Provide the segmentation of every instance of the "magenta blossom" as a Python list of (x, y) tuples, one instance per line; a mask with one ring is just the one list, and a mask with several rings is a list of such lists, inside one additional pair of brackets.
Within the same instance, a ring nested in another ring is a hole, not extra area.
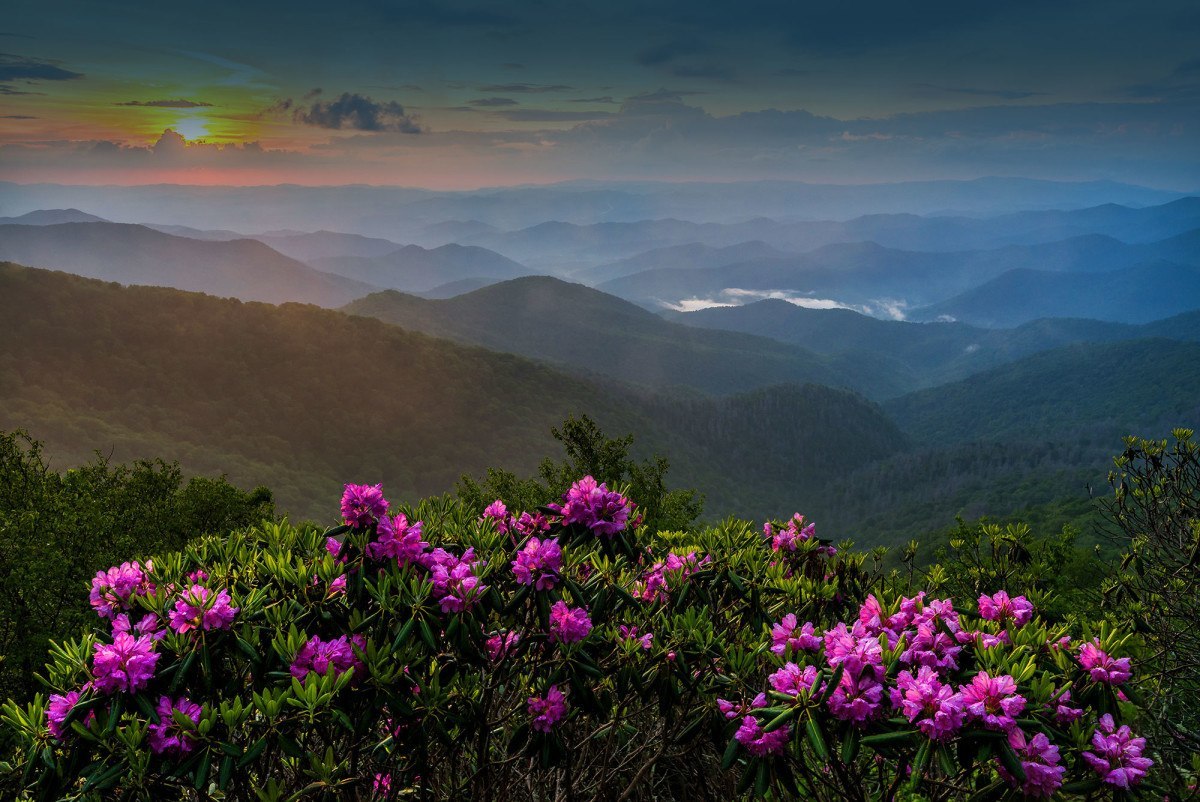
[(497, 499), (486, 507), (480, 520), (481, 522), (491, 520), (499, 534), (507, 534), (512, 520), (505, 505), (502, 500)]
[(390, 506), (383, 496), (381, 484), (367, 485), (346, 484), (341, 502), (341, 511), (344, 522), (357, 530), (368, 527), (383, 517)]
[(193, 729), (185, 729), (175, 721), (174, 712), (178, 711), (189, 718), (194, 726), (199, 724), (202, 711), (201, 706), (182, 696), (173, 702), (168, 696), (161, 696), (156, 707), (156, 712), (159, 717), (159, 723), (149, 725), (149, 740), (152, 751), (157, 754), (167, 754), (184, 755), (193, 751), (196, 743), (196, 734)]
[(115, 617), (112, 621), (112, 635), (122, 632), (133, 635), (150, 635), (156, 642), (166, 635), (165, 631), (160, 628), (160, 621), (155, 613), (146, 613), (135, 625), (131, 624), (128, 614), (123, 613)]
[(845, 675), (854, 678), (867, 674), (875, 678), (881, 678), (884, 672), (882, 660), (882, 647), (877, 639), (866, 634), (863, 630), (861, 624), (856, 623), (853, 629), (848, 630), (844, 622), (839, 622), (835, 628), (825, 631), (824, 640), (826, 661), (831, 669), (841, 664), (845, 665)]
[(480, 580), (475, 571), (487, 565), (484, 561), (476, 559), (473, 548), (468, 548), (461, 557), (456, 557), (443, 549), (437, 548), (423, 559), (430, 572), (430, 580), (433, 585), (433, 597), (438, 600), (443, 613), (457, 613), (470, 609), (487, 588)]
[(1082, 756), (1104, 782), (1119, 789), (1128, 790), (1139, 784), (1154, 761), (1142, 755), (1147, 741), (1139, 736), (1135, 738), (1127, 724), (1117, 728), (1111, 714), (1105, 714), (1100, 720), (1091, 740), (1093, 751), (1084, 752)]
[(821, 636), (817, 635), (812, 622), (806, 622), (798, 628), (798, 620), (795, 614), (789, 613), (778, 623), (772, 626), (771, 631), (772, 642), (771, 651), (776, 654), (782, 655), (790, 648), (794, 654), (800, 651), (818, 651), (822, 644)]
[(606, 484), (598, 482), (589, 474), (573, 484), (567, 493), (562, 496), (563, 505), (548, 505), (550, 509), (561, 516), (564, 524), (580, 524), (592, 530), (595, 534), (611, 537), (626, 528), (633, 506), (631, 502), (618, 492), (608, 490)]
[(195, 585), (176, 601), (174, 608), (169, 611), (169, 624), (175, 632), (182, 634), (194, 629), (212, 630), (229, 629), (239, 609), (231, 606), (229, 593), (223, 589), (214, 594), (202, 585)]
[(643, 650), (649, 650), (652, 646), (653, 638), (653, 634), (649, 632), (640, 635), (637, 626), (619, 625), (619, 636), (622, 641), (634, 641), (638, 642)]
[(803, 515), (795, 513), (783, 529), (776, 530), (768, 524), (764, 526), (764, 535), (770, 538), (772, 550), (778, 552), (795, 552), (801, 543), (815, 538), (815, 523), (808, 523)]
[(416, 521), (410, 524), (402, 512), (390, 518), (385, 515), (379, 519), (375, 540), (367, 545), (367, 554), (373, 560), (379, 561), (394, 559), (399, 566), (421, 563), (431, 545), (422, 539), (423, 525), (421, 521)]
[(980, 618), (1003, 623), (1010, 621), (1017, 627), (1023, 626), (1032, 619), (1033, 611), (1033, 606), (1024, 595), (1012, 599), (1006, 591), (1000, 590), (991, 596), (981, 595), (978, 600)]
[(297, 653), (290, 667), (291, 676), (304, 682), (311, 672), (324, 676), (331, 666), (337, 675), (354, 668), (356, 676), (360, 676), (365, 667), (353, 650), (356, 645), (360, 651), (366, 650), (366, 642), (364, 636), (356, 635), (349, 637), (344, 635), (336, 639), (324, 641), (318, 636), (311, 637)]
[(521, 640), (520, 634), (514, 631), (509, 631), (503, 634), (499, 633), (491, 635), (486, 642), (486, 648), (489, 659), (493, 662), (499, 662), (509, 655)]
[(948, 685), (943, 683), (935, 670), (928, 666), (921, 666), (915, 676), (909, 671), (900, 672), (890, 696), (893, 706), (920, 729), (931, 740), (943, 741), (952, 737), (962, 728), (964, 721), (963, 699)]
[(532, 728), (541, 732), (547, 733), (566, 716), (566, 706), (564, 697), (557, 685), (551, 685), (544, 697), (530, 696), (527, 701), (527, 710), (532, 719), (531, 724)]
[(968, 685), (963, 686), (960, 692), (967, 712), (971, 719), (980, 720), (987, 729), (1008, 731), (1016, 726), (1015, 717), (1025, 709), (1026, 699), (1018, 694), (1016, 684), (1012, 677), (1008, 675), (992, 677), (985, 671), (980, 671)]
[(768, 706), (768, 701), (765, 693), (759, 693), (750, 704), (744, 702), (736, 704), (727, 700), (719, 698), (716, 701), (718, 708), (727, 720), (731, 720), (749, 714), (754, 710)]
[(790, 726), (785, 725), (769, 733), (763, 731), (762, 727), (754, 716), (748, 715), (742, 719), (742, 723), (735, 735), (735, 739), (752, 755), (756, 757), (763, 757), (773, 754), (781, 754), (790, 738)]
[(154, 673), (155, 668), (161, 655), (153, 651), (154, 639), (146, 634), (136, 638), (124, 632), (115, 634), (112, 644), (94, 643), (93, 670), (95, 688), (102, 693), (113, 693), (122, 691), (133, 693), (147, 686)]
[[(52, 694), (49, 699), (49, 703), (46, 712), (47, 724), (50, 735), (57, 739), (61, 739), (65, 730), (65, 720), (78, 702), (81, 693), (75, 689), (64, 695), (58, 694)], [(89, 711), (83, 722), (83, 727), (88, 727), (95, 719), (95, 711)]]
[(545, 515), (539, 512), (532, 515), (527, 512), (522, 512), (520, 516), (512, 524), (514, 529), (523, 536), (529, 536), (550, 530), (550, 524)]
[(519, 585), (532, 585), (539, 591), (552, 589), (558, 581), (563, 564), (563, 554), (556, 538), (541, 540), (536, 537), (531, 537), (517, 554), (516, 559), (512, 563), (512, 569)]
[(1086, 712), (1082, 709), (1071, 706), (1071, 693), (1069, 689), (1048, 703), (1048, 707), (1052, 709), (1056, 723), (1062, 726), (1067, 726), (1082, 717)]
[(815, 666), (810, 665), (802, 669), (795, 663), (789, 662), (769, 677), (769, 682), (775, 691), (793, 696), (797, 696), (801, 691), (808, 692), (812, 691), (818, 673)]
[(829, 711), (834, 717), (861, 726), (878, 716), (882, 708), (883, 687), (869, 672), (855, 677), (847, 669), (843, 674), (840, 681), (828, 700)]
[(563, 601), (559, 600), (552, 607), (550, 613), (550, 641), (568, 644), (575, 643), (584, 640), (592, 629), (593, 624), (585, 607), (571, 608)]
[(1110, 685), (1120, 685), (1131, 677), (1131, 662), (1129, 657), (1115, 659), (1099, 648), (1099, 641), (1084, 643), (1080, 650), (1079, 661), (1082, 667), (1089, 672), (1090, 676), (1093, 681)]
[(999, 773), (1012, 787), (1020, 789), (1025, 796), (1039, 798), (1050, 798), (1062, 784), (1065, 767), (1059, 765), (1060, 757), (1058, 747), (1050, 742), (1045, 734), (1039, 732), (1029, 740), (1020, 728), (1014, 728), (1008, 732), (1008, 742), (1018, 757), (1026, 776), (1024, 782), (1020, 782), (1002, 766), (998, 766)]
[(902, 653), (901, 661), (909, 665), (930, 666), (943, 670), (953, 670), (958, 668), (957, 658), (962, 649), (952, 635), (938, 629), (932, 623), (922, 622), (917, 625), (915, 634), (911, 637), (909, 648)]
[(154, 592), (147, 580), (146, 573), (152, 569), (148, 562), (144, 572), (139, 562), (126, 562), (105, 571), (99, 571), (93, 579), (89, 596), (90, 604), (102, 618), (112, 619), (121, 612), (130, 609), (132, 596)]

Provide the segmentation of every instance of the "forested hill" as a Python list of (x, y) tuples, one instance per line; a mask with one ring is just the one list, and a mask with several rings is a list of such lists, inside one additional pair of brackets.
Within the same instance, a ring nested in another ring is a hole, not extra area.
[(907, 441), (878, 408), (850, 392), (818, 387), (766, 389), (744, 397), (681, 402), (569, 376), (538, 362), (439, 340), (372, 320), (295, 304), (277, 307), (150, 287), (126, 287), (3, 263), (0, 274), (0, 429), (24, 427), (47, 443), (47, 452), (66, 462), (85, 460), (96, 447), (122, 461), (145, 456), (179, 459), (186, 471), (227, 474), (240, 486), (266, 484), (276, 491), (281, 508), (295, 515), (328, 517), (328, 501), (345, 481), (383, 481), (398, 500), (450, 490), (458, 476), (496, 466), (531, 474), (541, 456), (557, 452), (549, 431), (569, 415), (590, 414), (611, 434), (636, 433), (641, 452), (661, 452), (672, 458), (671, 484), (696, 487), (708, 495), (707, 514), (784, 515), (817, 503), (828, 477), (901, 450)]
[(404, 328), (553, 362), (570, 372), (599, 374), (655, 388), (678, 386), (714, 393), (734, 393), (785, 382), (811, 382), (851, 388), (873, 398), (886, 398), (914, 388), (909, 371), (888, 357), (862, 353), (824, 355), (762, 337), (734, 332), (686, 326), (668, 321), (633, 304), (597, 290), (545, 276), (514, 279), (445, 300), (430, 300), (390, 291), (373, 294), (343, 307), (347, 313), (376, 317)]

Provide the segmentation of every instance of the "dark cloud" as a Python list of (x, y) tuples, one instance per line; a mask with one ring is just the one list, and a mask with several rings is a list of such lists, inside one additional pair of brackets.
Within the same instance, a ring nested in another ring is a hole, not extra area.
[(120, 106), (167, 108), (186, 109), (190, 108), (211, 107), (211, 103), (181, 99), (159, 99), (161, 100), (141, 101), (131, 101), (114, 104)]
[(570, 99), (565, 102), (576, 103), (615, 103), (616, 101), (610, 96), (603, 96), (601, 97), (584, 98)]
[(6, 119), (21, 120), (27, 120), (38, 119), (37, 117), (28, 115), (11, 114), (13, 115), (4, 115), (0, 116), (0, 118)]
[(681, 102), (684, 97), (706, 94), (707, 93), (697, 90), (689, 90), (660, 88), (660, 89), (631, 96), (626, 101), (632, 101), (659, 102), (663, 101), (672, 102)]
[(495, 112), (496, 114), (508, 120), (516, 122), (557, 122), (586, 121), (602, 119), (612, 116), (612, 112), (596, 111), (569, 111), (542, 109), (521, 109)]
[(305, 100), (309, 100), (313, 99), (322, 94), (323, 90), (321, 87), (314, 87), (304, 94), (303, 99)]
[[(60, 67), (58, 62), (4, 53), (0, 53), (0, 84), (6, 84), (18, 81), (30, 82), (41, 81), (59, 81), (83, 78), (83, 74)], [(19, 92), (12, 92), (9, 94), (19, 94)]]
[(479, 107), (503, 107), (519, 105), (518, 101), (511, 98), (501, 97), (491, 97), (487, 98), (479, 98), (468, 101), (468, 106)]
[(657, 66), (673, 61), (683, 56), (688, 56), (706, 53), (712, 50), (710, 46), (695, 39), (678, 39), (655, 45), (640, 51), (636, 57), (638, 63), (644, 66)]
[[(334, 130), (346, 129), (373, 132), (395, 132), (411, 134), (422, 133), (423, 129), (404, 109), (402, 105), (393, 101), (377, 101), (356, 93), (344, 93), (335, 99), (304, 104), (295, 104), (293, 120), (307, 125)], [(278, 103), (272, 108), (279, 111), (288, 111), (294, 107), (291, 98)]]
[(515, 93), (543, 93), (573, 91), (574, 87), (559, 84), (549, 85), (522, 83), (512, 84), (495, 84), (479, 87), (477, 91), (488, 93), (510, 94)]
[(1008, 100), (1017, 100), (1046, 95), (1047, 93), (1038, 91), (1007, 89), (995, 89), (971, 87), (956, 87), (925, 83), (915, 84), (916, 88), (935, 90), (940, 92), (998, 98)]

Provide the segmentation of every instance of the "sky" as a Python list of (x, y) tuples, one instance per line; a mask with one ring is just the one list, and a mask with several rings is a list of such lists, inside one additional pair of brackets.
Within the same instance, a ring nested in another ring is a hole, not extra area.
[(108, 0), (8, 0), (0, 31), (0, 180), (78, 184), (373, 184), (452, 189), (579, 180), (737, 181), (770, 178), (826, 183), (864, 183), (1006, 175), (1063, 180), (1112, 180), (1183, 191), (1200, 189), (1200, 3), (1191, 0), (967, 2), (963, 0), (747, 0), (713, 3), (653, 0), (326, 2), (264, 0), (194, 4)]

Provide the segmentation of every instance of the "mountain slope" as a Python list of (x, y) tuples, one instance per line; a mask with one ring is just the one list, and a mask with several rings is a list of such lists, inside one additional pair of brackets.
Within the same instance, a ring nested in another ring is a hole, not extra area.
[(275, 303), (294, 301), (330, 307), (341, 305), (374, 289), (368, 285), (317, 271), (254, 240), (208, 241), (170, 235), (141, 226), (110, 223), (73, 223), (43, 226), (0, 225), (0, 258), (33, 266), (63, 270), (84, 276), (123, 283), (163, 286), (221, 296)]
[(1012, 270), (974, 289), (944, 301), (913, 311), (910, 316), (916, 320), (951, 319), (988, 327), (1010, 327), (1043, 317), (1084, 317), (1126, 323), (1145, 323), (1200, 308), (1200, 268), (1159, 261), (1128, 269), (1097, 274), (1053, 273), (1028, 269)]
[(0, 225), (52, 225), (67, 223), (107, 222), (104, 218), (98, 217), (73, 208), (71, 209), (59, 209), (37, 210), (15, 217), (0, 217)]
[(760, 337), (689, 327), (667, 321), (628, 302), (586, 287), (547, 277), (528, 277), (493, 285), (445, 300), (426, 300), (393, 292), (378, 293), (358, 300), (344, 308), (351, 314), (372, 316), (408, 329), (553, 362), (575, 373), (607, 376), (652, 387), (684, 386), (707, 392), (730, 393), (785, 382), (811, 382), (855, 388), (871, 397), (887, 397), (911, 386), (909, 377), (888, 360), (862, 355), (826, 357)]
[(363, 257), (351, 256), (309, 259), (308, 263), (317, 269), (387, 288), (410, 292), (424, 292), (448, 283), (473, 278), (502, 280), (528, 275), (531, 271), (523, 265), (482, 247), (451, 244), (431, 249), (426, 249), (416, 245), (403, 246), (381, 256)]
[(305, 262), (317, 259), (349, 256), (370, 258), (384, 256), (404, 247), (400, 244), (388, 240), (330, 231), (321, 230), (309, 233), (277, 234), (261, 234), (251, 237), (290, 257)]
[(1200, 426), (1200, 344), (1151, 339), (1105, 344), (1078, 344), (1038, 354), (957, 382), (903, 396), (884, 403), (884, 408), (916, 441), (950, 443), (987, 439), (992, 441), (1055, 440), (1065, 442), (1077, 436), (1113, 440), (1130, 433), (1157, 437), (1177, 426)]
[[(383, 481), (396, 498), (410, 499), (447, 490), (463, 472), (478, 474), (492, 465), (531, 474), (541, 457), (558, 449), (548, 432), (568, 415), (592, 414), (610, 434), (636, 433), (640, 449), (671, 455), (673, 482), (705, 491), (710, 514), (781, 515), (815, 502), (830, 471), (850, 471), (865, 461), (896, 452), (907, 443), (878, 407), (851, 393), (813, 386), (764, 389), (744, 397), (681, 402), (578, 379), (529, 360), (449, 343), (372, 320), (300, 305), (268, 306), (150, 287), (121, 287), (60, 273), (0, 264), (0, 428), (26, 427), (67, 460), (84, 460), (97, 448), (121, 461), (142, 457), (178, 458), (188, 471), (225, 472), (239, 485), (269, 484), (292, 515), (328, 515), (328, 501), (346, 481)], [(820, 453), (821, 460), (793, 458)]]

